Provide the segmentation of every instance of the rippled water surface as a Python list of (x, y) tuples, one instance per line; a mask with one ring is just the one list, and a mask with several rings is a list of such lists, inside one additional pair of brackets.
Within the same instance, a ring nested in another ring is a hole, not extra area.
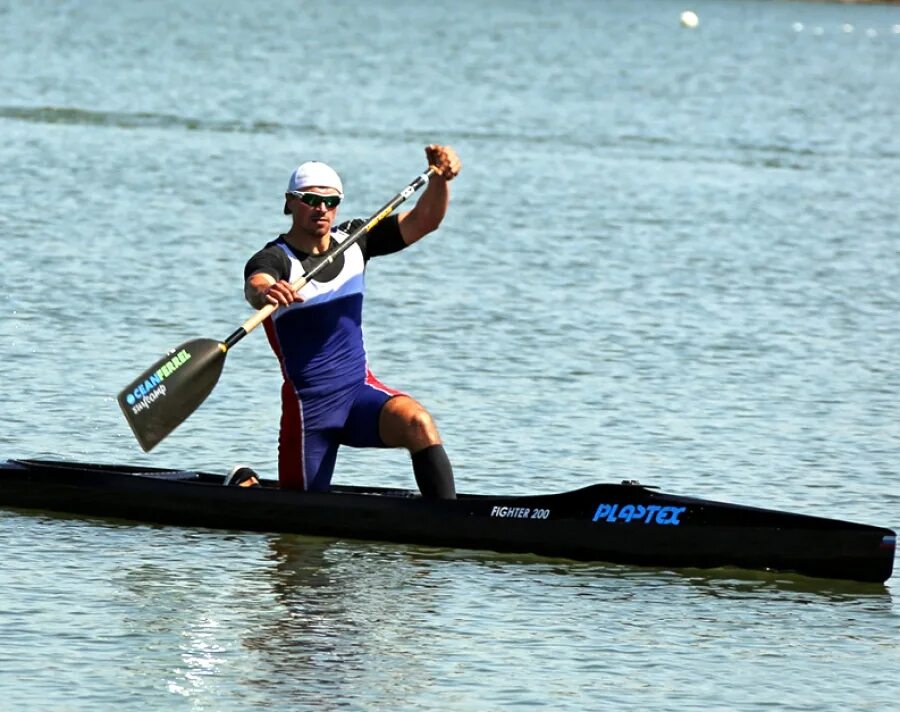
[[(225, 471), (237, 461), (274, 473), (279, 374), (261, 332), (236, 346), (208, 403), (149, 455), (139, 450), (114, 402), (118, 391), (166, 350), (193, 337), (224, 338), (250, 314), (241, 297), (241, 273), (247, 256), (286, 226), (280, 197), (291, 168), (308, 157), (330, 161), (345, 177), (344, 216), (369, 215), (423, 169), (425, 143), (450, 142), (464, 158), (451, 211), (439, 233), (404, 253), (369, 265), (366, 321), (370, 361), (382, 381), (420, 397), (436, 415), (463, 491), (532, 493), (632, 477), (670, 491), (898, 527), (900, 465), (900, 233), (898, 227), (900, 12), (896, 6), (720, 0), (693, 3), (701, 25), (692, 31), (679, 27), (680, 2), (416, 2), (262, 4), (238, 1), (88, 3), (0, 2), (0, 228), (1, 457), (44, 456)], [(0, 512), (0, 698), (9, 709), (385, 710), (584, 709), (892, 709), (900, 696), (900, 619), (894, 578), (878, 587), (736, 571), (667, 571), (382, 544), (172, 528), (9, 511)], [(342, 452), (336, 481), (411, 487), (409, 461), (403, 453)]]

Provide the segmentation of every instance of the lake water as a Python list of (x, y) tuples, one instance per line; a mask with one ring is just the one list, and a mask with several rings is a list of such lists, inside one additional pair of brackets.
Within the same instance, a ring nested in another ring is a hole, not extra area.
[[(370, 361), (381, 380), (418, 396), (435, 414), (464, 492), (533, 494), (634, 477), (672, 492), (892, 526), (900, 526), (900, 222), (900, 11), (897, 7), (741, 0), (696, 0), (697, 30), (678, 26), (685, 3), (664, 0), (439, 2), (85, 2), (0, 2), (0, 245), (1, 456), (62, 458), (226, 471), (237, 461), (275, 472), (279, 372), (260, 331), (232, 351), (219, 384), (205, 405), (149, 455), (140, 451), (114, 401), (119, 390), (165, 351), (193, 337), (224, 338), (251, 314), (241, 295), (242, 265), (252, 252), (288, 225), (280, 209), (288, 174), (303, 159), (327, 160), (345, 176), (344, 217), (369, 215), (423, 169), (425, 143), (449, 142), (464, 159), (450, 212), (440, 231), (405, 253), (370, 264), (365, 322)], [(371, 543), (144, 526), (44, 514), (0, 511), (0, 707), (12, 710), (491, 710), (495, 709), (888, 710), (900, 700), (900, 615), (896, 579), (877, 587), (735, 571), (668, 571)], [(408, 487), (414, 483), (405, 453), (344, 451), (335, 481)]]

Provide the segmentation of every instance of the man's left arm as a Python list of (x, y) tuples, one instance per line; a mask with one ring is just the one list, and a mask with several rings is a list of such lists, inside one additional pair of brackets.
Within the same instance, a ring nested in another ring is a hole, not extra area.
[(445, 216), (450, 200), (449, 182), (458, 174), (461, 168), (461, 162), (454, 149), (448, 146), (428, 145), (425, 150), (429, 166), (435, 166), (437, 174), (433, 176), (414, 207), (398, 216), (399, 227), (404, 244), (410, 245), (437, 229)]

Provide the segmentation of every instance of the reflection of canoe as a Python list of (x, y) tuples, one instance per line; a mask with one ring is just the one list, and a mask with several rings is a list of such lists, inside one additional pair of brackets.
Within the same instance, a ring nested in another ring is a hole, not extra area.
[(636, 484), (599, 484), (566, 493), (528, 496), (461, 495), (453, 501), (426, 500), (406, 490), (338, 486), (328, 493), (284, 492), (268, 481), (256, 488), (224, 487), (223, 476), (199, 472), (33, 460), (11, 460), (0, 464), (0, 505), (177, 525), (279, 532), (535, 554), (584, 560), (667, 567), (732, 567), (797, 572), (811, 576), (883, 583), (892, 573), (896, 536), (889, 529), (835, 520), (664, 494)]

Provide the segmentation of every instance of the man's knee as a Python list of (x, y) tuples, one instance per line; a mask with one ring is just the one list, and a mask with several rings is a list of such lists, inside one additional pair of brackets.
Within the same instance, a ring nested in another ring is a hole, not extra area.
[(415, 452), (431, 445), (440, 444), (440, 437), (434, 419), (423, 406), (411, 398), (403, 396), (390, 400), (386, 406), (382, 424), (383, 432), (382, 436), (386, 444), (393, 446), (401, 446)]
[(439, 442), (439, 438), (436, 425), (430, 413), (420, 406), (411, 414), (409, 425), (410, 436), (417, 442), (426, 443), (421, 446), (423, 447)]

